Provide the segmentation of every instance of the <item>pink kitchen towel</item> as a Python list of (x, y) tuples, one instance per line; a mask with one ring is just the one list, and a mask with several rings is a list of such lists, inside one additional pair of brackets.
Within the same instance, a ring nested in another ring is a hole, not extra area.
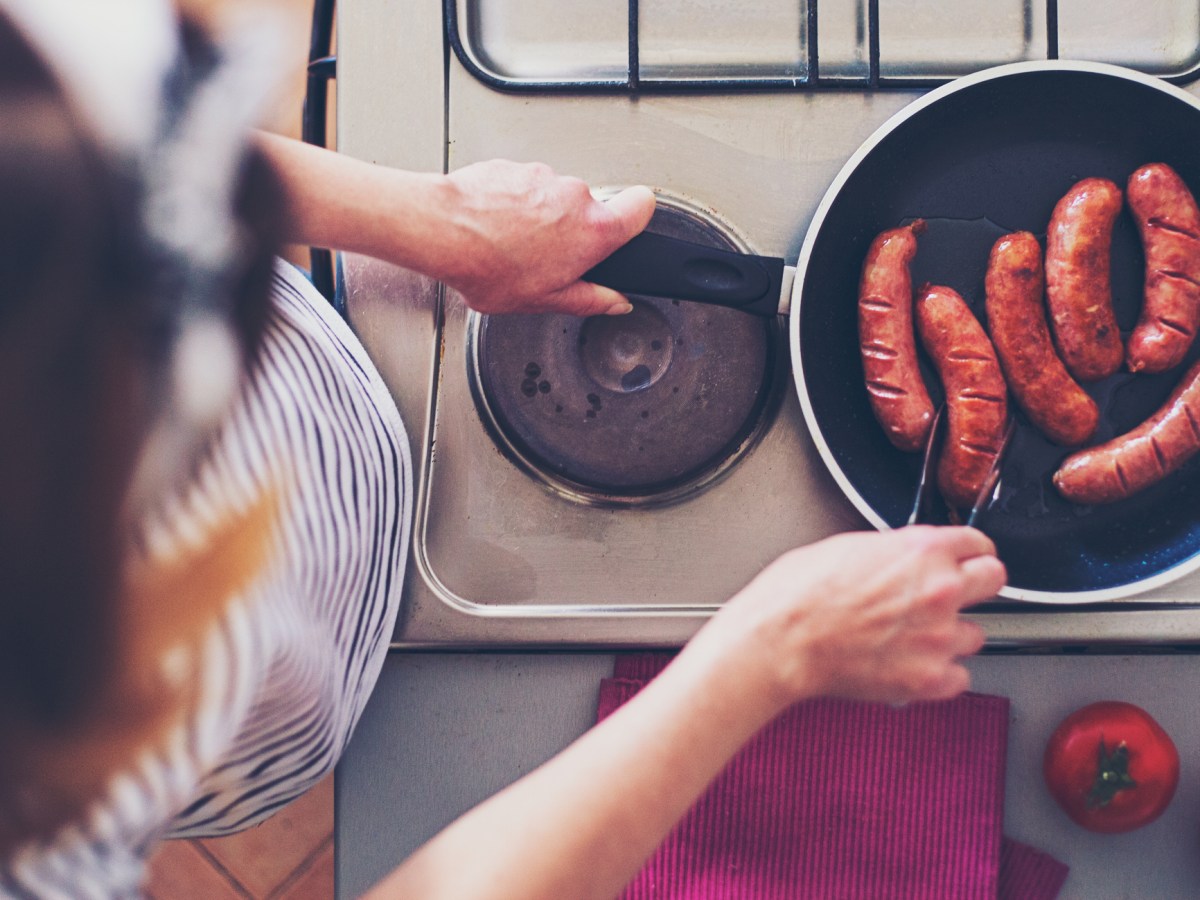
[(1005, 837), (1002, 843), (999, 887), (998, 895), (1001, 900), (1054, 900), (1058, 895), (1069, 873), (1069, 867), (1048, 854), (1018, 841)]
[[(1004, 846), (1008, 861), (1016, 867), (1009, 883), (1024, 890), (1053, 885), (1050, 892), (1001, 894), (1003, 795), (1009, 705), (1006, 698), (969, 693), (946, 703), (920, 703), (897, 710), (883, 705), (824, 699), (798, 704), (769, 725), (745, 747), (682, 820), (627, 888), (625, 900), (747, 898), (965, 898), (1054, 898), (1065, 877), (1065, 866), (1024, 845)], [(601, 683), (598, 718), (602, 719), (631, 697), (669, 661), (669, 656), (619, 656), (614, 677)]]

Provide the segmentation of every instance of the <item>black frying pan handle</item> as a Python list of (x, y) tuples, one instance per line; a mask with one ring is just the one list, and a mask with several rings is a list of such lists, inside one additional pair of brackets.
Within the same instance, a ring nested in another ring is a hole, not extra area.
[(773, 316), (779, 313), (785, 263), (783, 259), (757, 256), (717, 249), (650, 232), (643, 232), (584, 274), (582, 279), (626, 293), (700, 302), (730, 307), (759, 315)]

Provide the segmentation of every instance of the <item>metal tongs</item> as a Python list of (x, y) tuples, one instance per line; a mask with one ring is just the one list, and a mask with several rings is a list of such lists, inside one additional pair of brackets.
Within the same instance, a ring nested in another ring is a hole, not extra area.
[[(936, 491), (936, 478), (934, 474), (944, 440), (946, 424), (945, 404), (941, 404), (935, 413), (926, 445), (912, 510), (906, 524), (911, 525), (928, 520)], [(1002, 463), (1015, 431), (1015, 418), (1010, 416), (999, 448), (965, 521), (965, 525), (973, 527), (980, 514), (994, 503), (1000, 492)], [(958, 520), (958, 511), (950, 509), (951, 522)]]

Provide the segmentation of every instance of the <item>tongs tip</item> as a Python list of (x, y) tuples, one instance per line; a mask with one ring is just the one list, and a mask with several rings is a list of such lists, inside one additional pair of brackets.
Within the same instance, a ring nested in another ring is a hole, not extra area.
[(906, 525), (915, 525), (921, 520), (930, 501), (934, 479), (933, 472), (944, 429), (945, 415), (945, 403), (939, 405), (934, 413), (926, 440), (924, 452), (913, 504)]
[[(933, 476), (945, 431), (945, 404), (941, 404), (935, 412), (926, 442), (925, 450), (913, 505), (906, 525), (916, 524), (924, 519), (931, 501), (935, 480)], [(960, 522), (973, 528), (981, 513), (991, 506), (999, 493), (1002, 462), (1015, 432), (1016, 420), (1010, 415), (994, 459), (965, 521), (960, 518), (957, 510), (950, 509), (950, 521), (955, 524)]]
[(967, 526), (974, 527), (979, 515), (994, 503), (999, 494), (1001, 483), (1001, 475), (1003, 459), (1012, 441), (1016, 425), (1016, 419), (1010, 415), (1001, 441), (987, 476), (984, 480), (979, 493), (965, 522)]

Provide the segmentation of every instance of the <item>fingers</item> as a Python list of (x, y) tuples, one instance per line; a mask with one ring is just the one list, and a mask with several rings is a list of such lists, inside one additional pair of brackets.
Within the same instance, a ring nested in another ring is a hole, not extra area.
[(967, 656), (977, 652), (984, 642), (984, 633), (982, 629), (962, 617), (957, 603), (941, 602), (939, 597), (938, 602), (918, 603), (903, 614), (902, 624), (897, 629), (897, 642), (922, 653), (944, 654), (949, 657)]
[(964, 561), (960, 565), (964, 582), (965, 602), (962, 607), (994, 597), (1007, 582), (1007, 572), (1003, 563), (995, 556), (978, 556)]
[[(623, 190), (597, 207), (599, 218), (596, 224), (600, 239), (596, 259), (603, 259), (643, 230), (649, 222), (655, 209), (656, 201), (653, 191), (643, 186), (635, 186)], [(613, 289), (578, 280), (547, 297), (547, 307), (559, 312), (583, 316), (604, 314), (613, 315), (624, 314), (632, 311), (632, 306), (624, 295)]]
[(969, 670), (959, 662), (951, 660), (943, 663), (926, 662), (913, 665), (896, 679), (893, 685), (880, 691), (874, 696), (860, 698), (887, 702), (897, 707), (902, 707), (912, 702), (923, 702), (948, 700), (969, 689), (971, 682)]
[(943, 526), (919, 525), (904, 528), (899, 531), (908, 535), (910, 539), (918, 542), (931, 544), (960, 560), (978, 556), (994, 556), (996, 552), (995, 545), (989, 537), (977, 529), (964, 526)]
[(946, 667), (940, 679), (932, 685), (921, 692), (919, 696), (912, 698), (916, 700), (949, 700), (970, 688), (970, 675), (968, 671), (962, 664), (952, 663)]
[(955, 626), (953, 639), (949, 651), (953, 657), (962, 658), (974, 655), (983, 647), (986, 639), (986, 634), (982, 628), (973, 622), (959, 621)]
[(995, 596), (1006, 583), (1007, 573), (1005, 566), (996, 556), (996, 547), (989, 537), (974, 528), (943, 526), (918, 526), (903, 529), (931, 563), (934, 571), (942, 574), (931, 582), (928, 591), (940, 598), (936, 605), (961, 609)]
[(653, 214), (656, 203), (655, 195), (648, 187), (636, 186), (625, 189), (602, 204), (605, 215), (601, 222), (606, 255), (627, 242), (633, 237), (645, 229)]
[(995, 557), (997, 551), (994, 543), (986, 534), (972, 527), (950, 527), (951, 533), (949, 537), (958, 559), (965, 560), (974, 557), (988, 556)]
[(979, 651), (984, 643), (984, 631), (972, 623), (958, 622), (936, 642), (936, 646), (926, 646), (903, 655), (897, 664), (896, 676), (899, 698), (906, 701), (945, 699), (956, 695), (969, 687), (970, 679), (969, 672), (961, 661)]
[(557, 312), (582, 316), (607, 314), (614, 315), (627, 313), (632, 310), (632, 306), (624, 295), (612, 289), (583, 281), (578, 281), (548, 296), (544, 304), (545, 308)]

